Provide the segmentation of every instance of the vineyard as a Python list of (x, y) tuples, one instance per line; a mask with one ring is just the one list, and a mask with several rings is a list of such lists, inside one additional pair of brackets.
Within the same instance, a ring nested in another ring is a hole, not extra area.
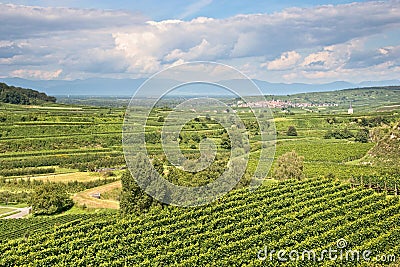
[[(33, 174), (58, 172), (53, 167), (54, 166), (85, 171), (105, 167), (111, 167), (125, 165), (121, 145), (121, 129), (123, 114), (123, 109), (111, 109), (84, 107), (59, 107), (55, 110), (45, 106), (33, 108), (29, 107), (9, 105), (4, 104), (0, 114), (1, 119), (0, 138), (0, 165), (7, 171), (0, 175), (7, 176), (17, 176)], [(35, 171), (30, 168), (45, 167)]]
[(109, 183), (119, 179), (114, 172), (101, 171), (110, 167), (114, 170), (122, 169), (125, 165), (125, 160), (122, 152), (121, 137), (122, 118), (125, 110), (118, 108), (113, 109), (89, 107), (69, 106), (51, 103), (38, 106), (0, 104), (0, 203), (4, 205), (12, 204), (31, 205), (30, 201), (34, 191), (47, 182), (62, 183), (67, 193), (71, 195), (84, 190)]
[(55, 217), (43, 217), (31, 218), (20, 220), (13, 220), (11, 219), (3, 220), (0, 226), (0, 243), (4, 243), (10, 240), (21, 238), (26, 238), (33, 234), (42, 234), (47, 232), (58, 226), (73, 222), (76, 223), (85, 220), (89, 220), (97, 217), (96, 215), (82, 214), (71, 214), (67, 215), (63, 215)]
[[(256, 254), (266, 246), (271, 250), (295, 250), (314, 249), (317, 253), (329, 247), (336, 247), (337, 240), (345, 238), (349, 249), (372, 250), (371, 260), (380, 253), (400, 254), (400, 202), (398, 197), (389, 197), (383, 194), (378, 194), (371, 190), (352, 188), (350, 185), (325, 179), (311, 179), (301, 182), (291, 180), (261, 187), (255, 192), (250, 192), (246, 189), (231, 192), (217, 203), (208, 206), (184, 209), (171, 207), (134, 218), (120, 218), (114, 216), (92, 219), (80, 219), (69, 223), (56, 225), (48, 230), (46, 234), (33, 232), (24, 239), (11, 240), (0, 245), (1, 258), (0, 266), (11, 266), (31, 265), (40, 266), (63, 266), (67, 265), (86, 266), (151, 266), (155, 265), (174, 266), (202, 266), (211, 264), (219, 266), (276, 266), (279, 262), (272, 260), (261, 261)], [(372, 262), (343, 262), (351, 266), (361, 263), (373, 263)], [(297, 265), (299, 262), (286, 262), (286, 265)], [(321, 263), (329, 265), (333, 262), (327, 261)], [(313, 262), (303, 262), (308, 265)]]
[[(336, 249), (338, 240), (346, 240), (346, 249), (360, 251), (371, 250), (370, 260), (342, 261), (339, 265), (349, 266), (362, 265), (373, 266), (380, 255), (387, 255), (391, 259), (381, 264), (399, 264), (400, 250), (400, 205), (398, 193), (400, 189), (399, 165), (392, 155), (397, 155), (398, 140), (390, 136), (399, 134), (395, 126), (400, 120), (399, 111), (367, 111), (349, 115), (333, 109), (323, 112), (300, 109), (273, 110), (277, 136), (276, 149), (272, 166), (265, 183), (253, 193), (245, 188), (257, 167), (257, 159), (263, 146), (253, 114), (244, 108), (237, 108), (237, 113), (247, 130), (250, 144), (241, 144), (236, 152), (249, 151), (249, 162), (243, 177), (234, 190), (221, 199), (206, 206), (191, 208), (179, 208), (150, 201), (148, 196), (138, 195), (138, 208), (124, 213), (124, 191), (132, 195), (134, 188), (120, 188), (130, 180), (124, 180), (126, 165), (122, 144), (124, 108), (54, 104), (39, 106), (0, 104), (0, 201), (6, 213), (7, 205), (24, 207), (37, 204), (43, 196), (55, 199), (66, 194), (61, 200), (74, 200), (74, 206), (45, 215), (33, 214), (18, 220), (0, 220), (0, 266), (248, 266), (336, 266), (338, 261), (281, 261), (265, 252), (314, 250), (317, 255), (330, 248)], [(199, 150), (201, 139), (208, 138), (216, 144), (216, 159), (208, 168), (196, 173), (189, 173), (174, 166), (164, 154), (160, 139), (164, 120), (172, 109), (165, 107), (155, 107), (147, 119), (145, 128), (146, 148), (153, 165), (164, 178), (177, 185), (190, 186), (205, 185), (221, 175), (228, 161), (233, 143), (239, 141), (230, 137), (211, 114), (192, 119), (185, 124), (179, 134), (179, 148), (188, 159), (195, 159), (200, 156)], [(278, 159), (294, 151), (302, 158), (301, 180), (279, 180), (275, 177)], [(56, 185), (57, 191), (38, 196), (37, 192), (46, 192), (47, 184)], [(360, 133), (369, 133), (366, 141), (358, 138)], [(386, 154), (386, 146), (394, 147), (391, 155)], [(232, 119), (227, 114), (224, 120)], [(381, 164), (383, 158), (387, 164)]]

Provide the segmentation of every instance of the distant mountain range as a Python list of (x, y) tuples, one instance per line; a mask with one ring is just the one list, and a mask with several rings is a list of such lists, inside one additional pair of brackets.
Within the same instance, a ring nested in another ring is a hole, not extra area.
[[(18, 78), (1, 78), (0, 82), (4, 82), (10, 85), (33, 89), (40, 91), (53, 96), (83, 95), (88, 96), (131, 96), (146, 79), (145, 78), (135, 79), (122, 79), (100, 78), (94, 78), (79, 80), (30, 80)], [(367, 87), (382, 86), (400, 85), (400, 80), (371, 81), (367, 81), (359, 83), (352, 83), (340, 81), (322, 84), (314, 84), (294, 83), (290, 84), (280, 83), (274, 83), (258, 80), (253, 80), (265, 95), (289, 95), (298, 93), (317, 92), (323, 92), (343, 89)], [(215, 94), (215, 88), (210, 87), (205, 89), (197, 86), (191, 86), (188, 91), (183, 93), (192, 95), (201, 94), (206, 94), (211, 95)], [(247, 84), (242, 80), (230, 80), (223, 81), (224, 85), (229, 86), (229, 84)], [(170, 84), (166, 80), (165, 84)]]

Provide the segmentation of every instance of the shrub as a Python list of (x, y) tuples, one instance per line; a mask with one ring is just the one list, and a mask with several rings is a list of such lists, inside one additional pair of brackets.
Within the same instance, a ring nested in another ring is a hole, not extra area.
[(346, 128), (342, 130), (338, 130), (330, 131), (332, 130), (327, 131), (325, 135), (324, 136), (325, 139), (335, 138), (336, 139), (348, 139), (354, 137), (354, 135), (351, 131)]
[(358, 131), (355, 137), (355, 140), (356, 142), (367, 143), (369, 138), (369, 131), (367, 129), (363, 129)]
[(278, 158), (277, 165), (277, 166), (274, 172), (274, 177), (280, 180), (293, 179), (301, 180), (303, 177), (303, 167), (304, 169), (303, 163), (304, 157), (297, 155), (296, 151), (292, 151), (287, 153), (286, 153)]
[(296, 128), (293, 126), (289, 126), (286, 134), (288, 135), (286, 136), (297, 136), (298, 134)]

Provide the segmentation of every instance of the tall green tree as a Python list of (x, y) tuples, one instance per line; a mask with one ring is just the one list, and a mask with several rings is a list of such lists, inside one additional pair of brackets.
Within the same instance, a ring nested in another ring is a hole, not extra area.
[(222, 134), (221, 139), (221, 147), (225, 149), (231, 149), (231, 141), (229, 136), (226, 132)]
[(50, 215), (58, 213), (67, 210), (73, 206), (73, 202), (62, 184), (54, 183), (44, 183), (43, 185), (38, 187), (34, 192), (31, 199), (33, 214), (38, 215)]
[(355, 140), (356, 142), (367, 143), (369, 138), (369, 133), (368, 129), (364, 129), (366, 128), (359, 130), (355, 136)]
[[(149, 211), (153, 206), (162, 206), (162, 204), (144, 191), (148, 189), (153, 192), (167, 203), (168, 194), (167, 190), (163, 184), (158, 183), (155, 178), (161, 171), (160, 163), (156, 163), (155, 169), (149, 164), (148, 159), (145, 154), (139, 153), (136, 157), (134, 164), (131, 169), (132, 173), (128, 170), (124, 172), (121, 178), (122, 188), (120, 206), (120, 210), (122, 215), (137, 214)], [(139, 186), (135, 178), (145, 181)]]
[(152, 205), (153, 199), (142, 190), (132, 176), (128, 169), (123, 174), (121, 178), (122, 186), (122, 190), (120, 199), (120, 210), (122, 215), (139, 214), (139, 213), (148, 211)]

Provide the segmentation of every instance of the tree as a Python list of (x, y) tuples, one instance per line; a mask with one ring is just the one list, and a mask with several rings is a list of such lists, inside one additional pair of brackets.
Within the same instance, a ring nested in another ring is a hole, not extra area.
[(196, 143), (199, 143), (201, 140), (200, 135), (198, 133), (194, 133), (191, 135), (191, 139)]
[(45, 102), (56, 102), (56, 98), (48, 96), (46, 94), (30, 89), (21, 88), (19, 87), (9, 86), (6, 84), (0, 82), (0, 102), (15, 104), (20, 104), (24, 105), (40, 103)]
[(345, 128), (341, 133), (341, 137), (343, 137), (339, 139), (348, 139), (354, 137), (354, 134), (349, 130), (347, 129), (349, 128)]
[(362, 129), (358, 131), (355, 137), (355, 141), (357, 142), (366, 143), (368, 142), (369, 134), (369, 133), (368, 129)]
[(0, 101), (5, 103), (16, 104), (21, 104), (26, 105), (30, 104), (29, 99), (27, 96), (14, 91), (5, 91), (0, 94)]
[[(163, 184), (158, 184), (155, 178), (161, 171), (162, 166), (160, 162), (154, 162), (156, 166), (152, 167), (145, 154), (140, 153), (136, 157), (132, 171), (126, 170), (121, 177), (122, 187), (120, 206), (121, 215), (138, 214), (146, 212), (154, 206), (160, 206), (162, 204), (144, 191), (148, 190), (163, 200), (167, 204), (169, 195), (167, 189)], [(135, 177), (141, 181), (141, 187), (134, 178)]]
[(354, 135), (351, 131), (346, 128), (342, 130), (337, 130), (331, 131), (333, 130), (328, 130), (324, 136), (325, 139), (329, 139), (333, 137), (333, 138), (338, 139), (346, 139), (353, 138), (354, 136)]
[(297, 155), (296, 151), (293, 151), (286, 153), (278, 158), (277, 165), (274, 172), (274, 177), (280, 180), (293, 179), (301, 180), (303, 177), (303, 167), (304, 169), (303, 163), (304, 157)]
[(331, 124), (338, 123), (338, 120), (337, 119), (333, 117), (334, 118), (326, 118), (327, 123)]
[(162, 176), (164, 175), (164, 162), (158, 158), (156, 157), (155, 157), (152, 162), (152, 164), (157, 172)]
[(287, 132), (287, 136), (297, 136), (298, 134), (296, 129), (295, 126), (289, 126)]
[(132, 176), (128, 169), (126, 170), (121, 177), (122, 187), (120, 206), (121, 214), (126, 215), (133, 214), (137, 214), (141, 212), (141, 211), (145, 211), (149, 210), (152, 204), (153, 199), (144, 192), (139, 186)]
[(225, 149), (231, 149), (231, 141), (229, 136), (226, 132), (222, 134), (221, 139), (221, 147)]
[(197, 149), (197, 145), (195, 141), (191, 140), (189, 140), (189, 145), (191, 149)]
[(73, 202), (70, 198), (63, 185), (55, 183), (45, 183), (38, 187), (33, 194), (31, 201), (32, 206), (33, 214), (38, 215), (50, 215), (62, 212), (69, 209), (73, 206)]

